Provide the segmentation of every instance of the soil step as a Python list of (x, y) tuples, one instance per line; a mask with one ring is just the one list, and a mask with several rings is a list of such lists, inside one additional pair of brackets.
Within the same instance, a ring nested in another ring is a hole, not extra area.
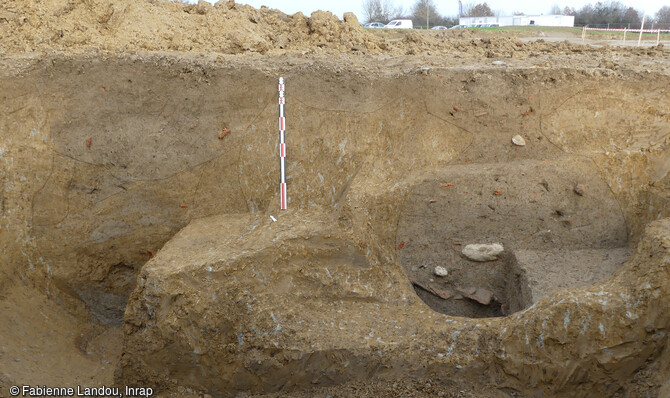
[(571, 250), (560, 249), (544, 251), (520, 250), (514, 252), (518, 266), (524, 271), (530, 289), (531, 299), (533, 303), (556, 292), (560, 289), (586, 286), (601, 282), (612, 276), (631, 255), (631, 249), (624, 247), (619, 248)]

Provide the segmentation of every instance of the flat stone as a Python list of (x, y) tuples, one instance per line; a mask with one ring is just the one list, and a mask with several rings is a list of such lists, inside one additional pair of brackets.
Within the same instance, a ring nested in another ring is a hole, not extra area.
[(451, 293), (445, 290), (441, 289), (437, 286), (433, 284), (428, 284), (428, 286), (426, 286), (430, 289), (428, 291), (439, 297), (443, 299), (448, 299), (452, 297)]
[(480, 262), (493, 261), (498, 260), (498, 255), (504, 251), (502, 244), (498, 243), (492, 244), (469, 244), (463, 249), (462, 254), (471, 260)]
[(490, 305), (493, 299), (493, 293), (487, 289), (483, 288), (468, 288), (464, 289), (460, 289), (458, 290), (462, 295), (464, 297), (477, 302), (484, 305)]
[(469, 296), (474, 294), (476, 292), (476, 288), (472, 287), (467, 287), (469, 288), (459, 289), (459, 292), (465, 296)]
[(489, 305), (491, 302), (493, 297), (493, 293), (490, 291), (486, 289), (482, 288), (478, 288), (475, 294), (471, 295), (470, 298), (484, 305)]

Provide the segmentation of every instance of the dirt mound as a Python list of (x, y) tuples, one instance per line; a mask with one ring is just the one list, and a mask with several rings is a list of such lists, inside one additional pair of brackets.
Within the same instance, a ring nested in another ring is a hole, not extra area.
[[(621, 50), (562, 43), (522, 42), (514, 32), (494, 35), (490, 32), (475, 32), (471, 30), (449, 31), (369, 31), (362, 28), (353, 13), (346, 13), (343, 21), (327, 11), (317, 11), (307, 17), (301, 13), (288, 15), (278, 10), (265, 7), (258, 9), (230, 1), (211, 4), (202, 0), (196, 5), (164, 0), (45, 0), (37, 2), (17, 2), (9, 0), (0, 0), (0, 51), (10, 53), (41, 51), (93, 52), (187, 51), (229, 54), (293, 52), (335, 54), (344, 52), (401, 55), (443, 53), (460, 57), (517, 57), (553, 53), (569, 54), (592, 53), (617, 53)], [(625, 54), (653, 55), (662, 49), (629, 50)]]
[(88, 49), (111, 51), (155, 50), (201, 51), (225, 53), (258, 52), (263, 53), (273, 49), (300, 49), (324, 46), (337, 49), (342, 46), (348, 50), (353, 46), (365, 46), (373, 37), (361, 28), (352, 13), (342, 21), (329, 12), (317, 11), (309, 19), (300, 13), (289, 16), (277, 10), (265, 8), (259, 10), (249, 6), (237, 4), (233, 1), (219, 2), (215, 5), (202, 1), (195, 5), (159, 0), (149, 1), (113, 0), (49, 0), (38, 2), (18, 2), (2, 0), (0, 15), (1, 49), (6, 52), (25, 52), (50, 49), (64, 51), (80, 51)]

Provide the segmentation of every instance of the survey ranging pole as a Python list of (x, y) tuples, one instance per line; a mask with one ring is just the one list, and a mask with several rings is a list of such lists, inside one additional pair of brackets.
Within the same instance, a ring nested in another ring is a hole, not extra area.
[(280, 144), (279, 150), (280, 154), (280, 191), (281, 209), (286, 211), (287, 207), (286, 173), (285, 166), (286, 147), (285, 140), (285, 130), (286, 126), (285, 119), (285, 86), (283, 77), (280, 77), (278, 86), (279, 96), (278, 100), (279, 106), (279, 122)]

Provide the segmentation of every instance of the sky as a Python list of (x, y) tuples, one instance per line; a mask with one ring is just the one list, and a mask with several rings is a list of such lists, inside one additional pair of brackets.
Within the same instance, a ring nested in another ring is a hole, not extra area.
[[(288, 14), (292, 14), (299, 11), (308, 16), (314, 11), (319, 10), (329, 11), (341, 18), (345, 12), (354, 12), (361, 21), (363, 19), (362, 4), (364, 0), (236, 0), (236, 3), (247, 4), (259, 9), (262, 5), (272, 8), (276, 8)], [(578, 9), (587, 4), (594, 4), (599, 0), (570, 0), (566, 1), (554, 0), (539, 0), (523, 2), (516, 0), (463, 0), (464, 8), (467, 3), (475, 4), (486, 1), (493, 11), (501, 11), (503, 15), (510, 15), (514, 12), (518, 11), (529, 15), (548, 14), (553, 5), (558, 4), (562, 9), (566, 6)], [(623, 4), (652, 15), (665, 5), (670, 5), (670, 0), (618, 0)], [(445, 16), (454, 16), (458, 14), (458, 0), (433, 0), (439, 12)], [(396, 6), (402, 6), (406, 12), (411, 8), (415, 0), (392, 0)], [(217, 0), (208, 0), (214, 4)], [(197, 2), (197, 0), (188, 0), (192, 2)]]

